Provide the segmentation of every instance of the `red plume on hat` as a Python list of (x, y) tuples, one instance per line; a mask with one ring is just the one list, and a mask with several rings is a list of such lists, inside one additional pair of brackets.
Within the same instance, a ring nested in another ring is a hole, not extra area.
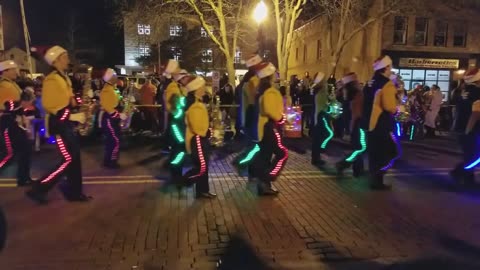
[(476, 67), (471, 69), (470, 69), (465, 73), (464, 78), (465, 82), (468, 83), (473, 83), (479, 81), (480, 81), (480, 69)]
[(272, 75), (275, 74), (276, 70), (275, 66), (272, 63), (268, 62), (264, 62), (255, 66), (255, 71), (258, 77), (261, 79)]

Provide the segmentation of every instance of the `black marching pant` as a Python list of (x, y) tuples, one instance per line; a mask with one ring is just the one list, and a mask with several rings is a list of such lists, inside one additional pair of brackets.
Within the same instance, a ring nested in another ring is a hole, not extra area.
[(70, 196), (82, 195), (82, 174), (80, 148), (78, 138), (70, 122), (64, 123), (59, 123), (52, 114), (50, 117), (50, 130), (55, 137), (57, 146), (62, 157), (60, 164), (53, 169), (47, 174), (38, 180), (34, 186), (34, 188), (40, 192), (46, 193), (65, 175), (67, 179), (66, 185)]
[(268, 186), (270, 186), (272, 181), (275, 181), (277, 177), (286, 164), (288, 157), (288, 150), (283, 144), (281, 135), (278, 130), (275, 123), (272, 121), (265, 123), (263, 137), (259, 144), (260, 149), (256, 156), (255, 160), (253, 163), (255, 174), (260, 180), (262, 182)]
[(328, 144), (333, 137), (333, 132), (330, 125), (328, 115), (324, 112), (320, 112), (317, 116), (317, 122), (313, 129), (312, 137), (312, 141), (311, 160), (313, 163), (317, 162), (321, 159), (320, 154), (325, 152), (326, 148), (327, 148)]
[[(472, 182), (474, 181), (474, 169), (479, 165), (473, 163), (479, 158), (480, 148), (480, 143), (478, 140), (478, 136), (479, 136), (478, 132), (472, 132), (469, 134), (459, 134), (458, 137), (459, 144), (461, 145), (463, 154), (463, 161), (456, 166), (453, 172), (460, 173), (463, 178), (467, 181)], [(470, 166), (469, 169), (465, 167)]]
[(120, 123), (120, 119), (112, 118), (105, 113), (102, 120), (102, 131), (105, 137), (105, 142), (104, 165), (112, 165), (117, 164), (119, 158), (120, 146), (120, 138), (121, 132)]
[[(172, 115), (169, 114), (169, 125), (168, 129), (169, 133), (167, 134), (168, 138), (168, 143), (171, 148), (168, 161), (171, 178), (170, 181), (179, 185), (181, 184), (182, 178), (182, 173), (184, 161), (185, 151), (185, 143), (182, 139), (180, 142), (177, 136), (184, 140), (185, 129), (183, 125), (180, 121), (183, 121), (183, 117), (179, 120), (174, 120)], [(174, 129), (170, 126), (175, 125), (179, 134), (176, 134)]]
[(364, 166), (363, 155), (367, 148), (367, 134), (365, 129), (361, 128), (361, 121), (357, 120), (354, 124), (353, 129), (351, 132), (351, 140), (350, 140), (352, 151), (343, 159), (344, 165), (348, 166), (352, 165), (354, 174), (357, 173), (362, 173), (364, 170)]
[[(382, 120), (389, 116), (381, 115), (374, 130), (370, 131), (368, 135), (368, 146), (369, 168), (370, 174), (378, 177), (377, 180), (380, 181), (384, 173), (393, 166), (393, 163), (399, 154), (399, 146), (396, 138), (393, 132), (393, 124), (389, 124), (389, 120)], [(373, 184), (379, 184), (378, 182)]]
[(191, 152), (191, 158), (193, 166), (184, 176), (184, 180), (187, 185), (196, 185), (196, 194), (209, 193), (208, 168), (209, 163), (210, 149), (208, 137), (203, 137), (196, 135), (190, 140)]
[(0, 117), (0, 130), (3, 141), (0, 159), (0, 170), (4, 169), (8, 166), (12, 164), (16, 157), (18, 165), (17, 172), (17, 184), (23, 184), (30, 179), (31, 156), (32, 148), (31, 142), (28, 138), (28, 135), (26, 131), (20, 128), (15, 120), (15, 115), (4, 115)]

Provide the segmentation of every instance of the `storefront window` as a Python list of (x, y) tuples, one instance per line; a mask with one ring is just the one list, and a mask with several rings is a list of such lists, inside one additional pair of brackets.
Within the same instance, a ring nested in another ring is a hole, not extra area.
[(416, 45), (423, 46), (427, 45), (427, 41), (428, 23), (428, 19), (424, 18), (416, 18), (415, 23), (415, 35), (414, 44)]
[(438, 78), (438, 70), (427, 70), (426, 73), (425, 79), (428, 81), (433, 81), (431, 80), (436, 81)]
[(415, 80), (423, 80), (421, 81), (425, 80), (425, 70), (413, 70), (413, 74), (412, 79)]
[(446, 21), (437, 20), (439, 21), (436, 21), (436, 28), (434, 38), (434, 46), (445, 47), (446, 47), (448, 25)]
[(454, 33), (453, 42), (453, 46), (458, 47), (465, 47), (466, 45), (466, 33), (465, 24), (457, 23), (454, 27), (453, 29)]
[(394, 21), (394, 44), (406, 44), (407, 38), (407, 31), (408, 19), (407, 17), (397, 16)]

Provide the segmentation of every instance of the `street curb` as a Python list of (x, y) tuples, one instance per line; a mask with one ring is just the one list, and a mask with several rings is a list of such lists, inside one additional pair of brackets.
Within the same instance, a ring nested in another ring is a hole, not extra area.
[[(437, 152), (442, 153), (454, 155), (460, 155), (463, 153), (459, 150), (448, 149), (444, 148), (431, 146), (423, 144), (419, 144), (414, 142), (401, 141), (401, 145), (406, 147), (413, 148), (421, 148), (423, 149)], [(334, 138), (336, 139), (332, 139), (332, 142), (343, 145), (344, 146), (350, 146), (350, 143), (342, 139)]]

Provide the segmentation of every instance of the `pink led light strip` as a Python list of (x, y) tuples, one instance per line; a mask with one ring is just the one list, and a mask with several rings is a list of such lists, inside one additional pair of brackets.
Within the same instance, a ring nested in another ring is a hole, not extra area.
[(200, 162), (200, 172), (196, 175), (189, 177), (190, 179), (193, 178), (199, 177), (205, 174), (206, 170), (206, 164), (201, 144), (200, 137), (201, 136), (197, 135), (195, 137), (196, 141), (197, 149)]
[(288, 151), (285, 146), (282, 145), (281, 138), (280, 134), (275, 130), (274, 129), (274, 133), (277, 141), (277, 146), (284, 152), (285, 156), (277, 162), (276, 166), (274, 168), (270, 173), (271, 176), (277, 176), (277, 175), (283, 167), (285, 163), (288, 158)]
[(0, 163), (0, 168), (2, 168), (13, 156), (13, 151), (10, 138), (9, 135), (8, 130), (7, 128), (4, 132), (4, 137), (6, 146), (7, 154), (4, 158)]
[(61, 137), (56, 137), (57, 144), (62, 155), (65, 160), (58, 169), (48, 176), (48, 177), (41, 181), (41, 183), (46, 183), (50, 181), (56, 177), (65, 170), (72, 161), (71, 155), (68, 152)]
[(115, 146), (112, 152), (111, 159), (112, 160), (116, 160), (118, 159), (119, 147), (120, 142), (119, 141), (118, 137), (117, 137), (113, 128), (111, 124), (111, 122), (108, 118), (107, 123), (107, 125), (111, 134), (111, 135), (114, 139), (115, 143)]

